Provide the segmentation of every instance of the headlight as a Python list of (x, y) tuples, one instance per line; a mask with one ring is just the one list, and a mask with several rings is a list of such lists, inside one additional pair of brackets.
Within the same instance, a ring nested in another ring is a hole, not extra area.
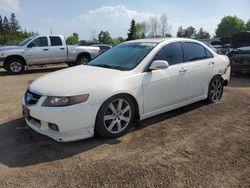
[(86, 102), (89, 96), (89, 94), (85, 94), (85, 95), (72, 96), (68, 97), (52, 97), (48, 96), (43, 103), (42, 106), (53, 107), (59, 107), (68, 106), (81, 103)]

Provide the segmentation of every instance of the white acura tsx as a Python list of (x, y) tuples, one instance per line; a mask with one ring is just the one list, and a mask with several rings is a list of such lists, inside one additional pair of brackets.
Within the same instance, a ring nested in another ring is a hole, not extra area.
[(226, 56), (219, 55), (204, 44), (195, 40), (173, 38), (171, 39), (151, 39), (137, 40), (123, 43), (113, 48), (94, 59), (87, 65), (81, 65), (51, 73), (36, 80), (30, 85), (25, 94), (23, 100), (23, 113), (28, 126), (40, 133), (48, 136), (58, 141), (62, 142), (78, 140), (91, 137), (96, 133), (107, 138), (115, 138), (125, 134), (135, 121), (141, 120), (202, 100), (206, 100), (212, 103), (219, 101), (223, 93), (223, 87), (227, 85), (230, 77), (231, 70), (229, 60)]

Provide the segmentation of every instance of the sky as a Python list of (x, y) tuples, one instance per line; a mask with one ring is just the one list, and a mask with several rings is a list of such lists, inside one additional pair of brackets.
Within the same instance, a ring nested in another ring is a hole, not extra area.
[(147, 21), (151, 16), (160, 15), (166, 13), (168, 17), (168, 21), (172, 28), (170, 32), (175, 37), (178, 28), (181, 24), (184, 28), (191, 25), (198, 29), (201, 27), (213, 35), (218, 24), (223, 17), (229, 15), (235, 15), (246, 21), (250, 18), (250, 0), (89, 0), (4, 0), (0, 0), (0, 14), (3, 16), (9, 16), (11, 12), (15, 13), (23, 29), (30, 31), (38, 32), (41, 35), (45, 35), (50, 34), (52, 28), (53, 34), (61, 34), (66, 37), (75, 32), (79, 33), (80, 39), (90, 39), (98, 34), (101, 30), (108, 31), (112, 37), (126, 37), (131, 20), (134, 18), (136, 22)]

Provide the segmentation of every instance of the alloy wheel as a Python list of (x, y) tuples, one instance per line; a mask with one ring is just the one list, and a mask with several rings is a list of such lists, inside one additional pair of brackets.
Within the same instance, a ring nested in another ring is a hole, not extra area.
[(21, 71), (22, 69), (22, 65), (18, 62), (12, 62), (10, 65), (10, 69), (13, 73), (17, 73)]
[(220, 100), (223, 90), (223, 86), (221, 81), (219, 79), (215, 79), (212, 83), (210, 92), (212, 101), (216, 102)]
[(132, 112), (130, 104), (124, 99), (118, 98), (120, 99), (116, 99), (109, 104), (106, 109), (104, 115), (104, 119), (103, 119), (106, 130), (110, 132), (110, 133), (114, 133), (116, 134), (122, 132), (129, 124), (131, 120), (131, 116)]

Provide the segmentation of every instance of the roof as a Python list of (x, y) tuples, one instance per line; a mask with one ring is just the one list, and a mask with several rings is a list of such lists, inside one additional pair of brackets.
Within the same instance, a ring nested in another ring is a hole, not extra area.
[(168, 41), (172, 42), (170, 41), (186, 41), (195, 42), (193, 41), (197, 42), (197, 40), (184, 38), (170, 37), (172, 38), (155, 38), (141, 39), (129, 41), (127, 42), (138, 42), (153, 43), (159, 43)]

